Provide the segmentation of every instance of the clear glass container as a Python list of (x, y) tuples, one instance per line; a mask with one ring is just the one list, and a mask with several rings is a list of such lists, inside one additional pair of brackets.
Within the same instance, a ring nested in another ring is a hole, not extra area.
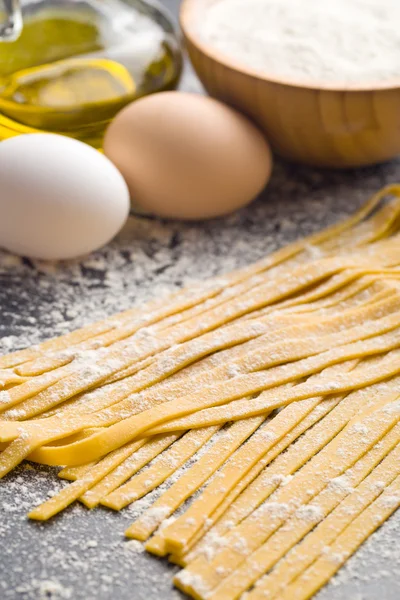
[(178, 40), (171, 21), (159, 5), (147, 0), (25, 0), (20, 7), (19, 0), (0, 0), (0, 139), (35, 131), (49, 131), (68, 135), (86, 142), (96, 147), (101, 147), (102, 136), (108, 123), (123, 106), (144, 95), (174, 88), (178, 82), (181, 70), (181, 54)]

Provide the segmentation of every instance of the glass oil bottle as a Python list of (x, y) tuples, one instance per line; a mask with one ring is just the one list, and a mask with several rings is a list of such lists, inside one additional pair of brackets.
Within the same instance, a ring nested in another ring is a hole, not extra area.
[(38, 131), (48, 131), (71, 136), (100, 149), (104, 131), (108, 123), (123, 106), (144, 95), (174, 88), (179, 80), (181, 68), (181, 53), (173, 25), (162, 9), (152, 1), (136, 0), (22, 0), (0, 0), (0, 140), (23, 133)]

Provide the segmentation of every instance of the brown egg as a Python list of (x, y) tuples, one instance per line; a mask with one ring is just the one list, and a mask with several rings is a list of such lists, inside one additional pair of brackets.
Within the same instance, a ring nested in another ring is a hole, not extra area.
[(247, 204), (263, 189), (269, 178), (272, 166), (270, 149), (264, 137), (254, 125), (241, 114), (216, 100), (199, 95), (177, 92), (165, 92), (146, 97), (129, 105), (118, 114), (107, 130), (104, 142), (104, 152), (118, 168), (126, 179), (133, 203), (151, 213), (162, 217), (182, 219), (205, 219), (227, 214)]

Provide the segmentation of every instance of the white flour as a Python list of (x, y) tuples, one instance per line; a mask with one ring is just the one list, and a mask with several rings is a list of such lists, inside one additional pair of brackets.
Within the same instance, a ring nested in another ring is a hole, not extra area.
[(400, 82), (400, 2), (396, 0), (335, 0), (331, 2), (320, 0), (216, 0), (207, 11), (199, 26), (202, 39), (226, 55), (257, 71), (261, 71), (273, 78), (288, 79), (292, 82), (318, 84), (322, 82), (337, 85), (343, 84), (364, 85), (386, 82), (395, 78)]

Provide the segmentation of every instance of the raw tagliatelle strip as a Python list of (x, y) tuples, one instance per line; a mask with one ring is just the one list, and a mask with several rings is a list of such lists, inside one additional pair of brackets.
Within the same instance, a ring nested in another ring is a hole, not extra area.
[[(175, 327), (172, 334), (167, 334), (165, 339), (147, 335), (129, 343), (120, 342), (105, 355), (91, 364), (89, 368), (81, 368), (84, 374), (79, 377), (73, 363), (35, 378), (25, 384), (13, 388), (7, 395), (2, 397), (2, 403), (6, 409), (39, 393), (39, 402), (51, 401), (46, 408), (62, 403), (72, 397), (104, 382), (109, 377), (125, 369), (136, 362), (142, 360), (155, 353), (166, 349), (173, 344), (180, 343), (213, 329), (262, 306), (268, 305), (319, 281), (325, 276), (331, 275), (345, 266), (357, 266), (357, 260), (344, 262), (343, 259), (326, 259), (316, 265), (312, 264), (305, 267), (299, 267), (300, 271), (293, 279), (286, 277), (274, 288), (267, 284), (260, 286), (256, 292), (248, 292), (239, 300), (215, 308), (200, 317)], [(390, 257), (387, 262), (393, 263)]]
[[(301, 469), (297, 475), (285, 486), (278, 490), (272, 500), (263, 505), (226, 536), (227, 545), (222, 548), (210, 562), (203, 557), (199, 558), (190, 570), (189, 577), (185, 576), (185, 571), (176, 577), (176, 582), (187, 592), (195, 591), (197, 598), (213, 598), (214, 591), (232, 573), (275, 531), (293, 514), (298, 506), (316, 496), (324, 487), (329, 480), (341, 475), (378, 442), (389, 431), (399, 422), (400, 416), (398, 393), (384, 399), (382, 405), (365, 416), (353, 421), (317, 455)], [(190, 522), (181, 524), (178, 530), (168, 532), (168, 526), (163, 533), (168, 545), (180, 544), (185, 533), (191, 527)], [(365, 438), (365, 430), (369, 432)]]
[[(224, 504), (227, 499), (232, 502), (232, 493), (238, 493), (242, 482), (246, 480), (247, 476), (254, 478), (261, 469), (271, 460), (275, 453), (291, 442), (307, 428), (307, 417), (320, 403), (320, 398), (305, 401), (298, 406), (290, 407), (281, 413), (282, 418), (275, 422), (271, 428), (265, 427), (258, 437), (251, 440), (260, 444), (256, 454), (248, 457), (248, 461), (244, 460), (243, 454), (252, 450), (250, 443), (242, 448), (244, 452), (236, 452), (224, 466), (217, 477), (209, 483), (199, 498), (197, 502), (206, 502), (207, 506), (202, 520), (196, 532), (186, 544), (182, 550), (182, 552), (191, 546), (192, 541), (197, 541), (199, 534), (204, 536), (206, 523), (210, 526), (217, 512)], [(151, 534), (155, 527), (154, 510), (150, 510), (127, 530), (126, 535), (139, 539), (145, 539)], [(147, 550), (160, 556), (165, 556), (169, 551), (162, 530), (145, 545)], [(227, 475), (231, 474), (237, 469), (235, 478), (230, 478), (229, 487), (224, 486)], [(159, 505), (164, 506), (165, 494), (160, 497)], [(180, 497), (174, 494), (174, 500)], [(155, 513), (157, 516), (157, 506), (155, 506)], [(278, 442), (274, 443), (274, 435)], [(272, 435), (268, 440), (268, 433)], [(189, 470), (188, 477), (192, 475)], [(276, 436), (276, 431), (280, 432)], [(305, 422), (303, 427), (300, 425)]]
[[(164, 519), (168, 517), (189, 497), (236, 451), (240, 444), (238, 442), (244, 442), (247, 437), (247, 428), (252, 420), (242, 420), (234, 424), (228, 432), (228, 441), (224, 435), (214, 444), (212, 448), (158, 499), (149, 510), (144, 513), (129, 529), (126, 533), (129, 537), (145, 540), (154, 532)], [(303, 415), (307, 415), (313, 408), (312, 402), (310, 407), (300, 407), (300, 416), (296, 420), (300, 420)], [(286, 409), (287, 429), (291, 431), (290, 419), (291, 415), (287, 413), (296, 411)]]
[[(309, 503), (299, 507), (291, 518), (262, 546), (248, 558), (242, 566), (223, 582), (214, 595), (221, 598), (226, 597), (224, 590), (228, 590), (229, 597), (234, 598), (238, 597), (268, 571), (316, 526), (326, 518), (326, 523), (323, 527), (326, 533), (326, 524), (336, 523), (332, 530), (338, 532), (358, 515), (353, 497), (347, 498), (355, 489), (360, 511), (379, 495), (384, 487), (390, 484), (397, 475), (400, 458), (400, 428), (397, 424), (382, 440), (380, 444), (370, 450), (348, 471), (338, 478), (330, 481), (324, 490)], [(332, 540), (324, 533), (321, 537), (321, 529), (318, 537), (328, 543)], [(338, 506), (340, 507), (333, 517), (325, 518)], [(367, 477), (374, 468), (375, 470), (371, 477)], [(306, 561), (304, 556), (302, 560), (303, 568)], [(340, 521), (338, 514), (342, 515), (342, 521)], [(291, 570), (293, 578), (294, 569), (292, 566)]]
[[(294, 546), (270, 574), (261, 580), (249, 597), (253, 600), (260, 600), (268, 597), (272, 599), (281, 594), (287, 600), (302, 594), (303, 589), (307, 593), (301, 598), (308, 598), (339, 568), (364, 539), (382, 523), (377, 506), (385, 507), (389, 510), (383, 513), (386, 519), (400, 503), (400, 491), (398, 470), (399, 452), (398, 444), (387, 457), (366, 479), (352, 488), (351, 480), (333, 482), (331, 486), (338, 493), (343, 495), (342, 489), (348, 484), (344, 500), (330, 513), (329, 517), (321, 521), (311, 533), (299, 544)], [(347, 553), (335, 553), (334, 546), (338, 547), (344, 540)], [(326, 558), (329, 568), (320, 569), (320, 564), (324, 565)], [(372, 529), (368, 526), (371, 516), (374, 525)], [(302, 587), (310, 574), (310, 580), (304, 588)], [(321, 579), (321, 574), (327, 577)], [(357, 530), (359, 535), (354, 535)], [(312, 587), (310, 592), (310, 582)]]
[(0, 370), (0, 390), (3, 389), (5, 390), (16, 385), (19, 385), (23, 383), (27, 380), (26, 377), (21, 376), (14, 372), (9, 370)]
[[(48, 379), (48, 378), (43, 380), (42, 389), (49, 386), (52, 381), (57, 379), (58, 378), (57, 374), (53, 373), (52, 378)], [(29, 397), (33, 392), (34, 394), (34, 390), (30, 389), (29, 393), (24, 397)], [(64, 377), (63, 370), (61, 368), (60, 373), (60, 377)], [(41, 388), (41, 386), (35, 388), (37, 393), (38, 392), (39, 392)], [(387, 207), (381, 212), (387, 212), (388, 207)], [(377, 215), (372, 219), (376, 221)], [(274, 263), (273, 259), (272, 261), (268, 261), (272, 264)], [(275, 259), (279, 262), (279, 258)], [(110, 333), (112, 334), (114, 332), (109, 332), (110, 335)], [(324, 235), (320, 237), (324, 238)], [(51, 345), (51, 341), (50, 341), (50, 347)], [(392, 211), (392, 213), (394, 212), (396, 211)], [(46, 343), (43, 344), (46, 345)], [(65, 373), (68, 374), (68, 373), (69, 372)]]
[[(174, 373), (159, 383), (150, 382), (152, 387), (151, 395), (155, 389), (159, 398), (162, 391), (164, 400), (187, 393), (195, 383), (194, 378), (202, 371), (201, 377), (197, 380), (199, 388), (216, 381), (231, 377), (236, 370), (235, 365), (231, 363), (245, 353), (257, 348), (257, 341), (232, 346), (228, 349), (214, 353)], [(91, 412), (100, 410), (108, 405), (113, 404), (128, 393), (128, 386), (131, 391), (134, 382), (132, 378), (128, 378), (121, 384), (121, 396), (118, 396), (117, 390), (108, 386), (104, 387), (104, 392), (85, 394), (75, 401), (72, 401), (61, 414), (65, 415), (72, 412)], [(323, 320), (319, 326), (315, 329), (318, 320), (314, 319), (314, 333), (319, 335), (333, 331), (338, 327), (344, 328), (346, 324), (344, 320), (338, 321), (334, 312), (331, 316), (324, 311)], [(370, 290), (361, 299), (361, 305), (378, 304), (378, 297), (382, 294), (380, 300), (398, 292), (390, 285), (377, 294), (369, 296)], [(278, 315), (274, 315), (268, 324), (270, 342), (272, 331), (281, 329), (279, 325), (282, 319)], [(276, 339), (293, 337), (296, 333), (295, 328), (286, 327), (285, 331), (276, 331)], [(168, 360), (166, 365), (161, 362), (161, 372), (166, 376), (166, 371), (171, 368)], [(297, 335), (310, 335), (313, 329), (308, 321), (311, 331), (306, 332), (304, 326), (302, 333), (297, 327)], [(374, 315), (360, 314), (359, 317), (363, 323)], [(350, 325), (355, 325), (355, 315), (351, 317), (349, 313)], [(348, 312), (342, 304), (336, 308), (340, 315), (342, 309)], [(7, 412), (3, 415), (10, 419), (18, 418)], [(171, 364), (175, 365), (179, 364), (175, 357)], [(156, 374), (156, 379), (160, 377), (160, 368)], [(214, 370), (217, 366), (222, 366), (219, 371)], [(329, 328), (324, 330), (324, 323)], [(204, 343), (199, 348), (207, 347)], [(354, 308), (359, 307), (359, 302)], [(157, 360), (165, 360), (161, 357)], [(262, 325), (257, 323), (257, 327)], [(349, 308), (353, 308), (352, 304)]]
[[(309, 313), (307, 317), (319, 316), (316, 311), (320, 312), (321, 308), (325, 308), (324, 317), (328, 317), (330, 308), (332, 315), (341, 310), (346, 310), (373, 300), (371, 296), (375, 295), (374, 301), (381, 300), (391, 294), (395, 293), (396, 286), (394, 282), (377, 280), (375, 276), (370, 276), (348, 285), (344, 289), (330, 295), (328, 299), (308, 302), (308, 297), (322, 296), (328, 291), (322, 289), (327, 286), (322, 285), (312, 292), (311, 296), (309, 292), (296, 297), (292, 306), (293, 300), (287, 310), (305, 310)], [(257, 320), (257, 329), (253, 332), (251, 327), (246, 326), (251, 338), (255, 334), (259, 335), (263, 333), (261, 325), (269, 332), (274, 329), (282, 328), (286, 324), (294, 325), (296, 316), (282, 314), (282, 302), (263, 310), (253, 312), (234, 321), (233, 326), (238, 325), (240, 329), (235, 330), (230, 324), (221, 329), (202, 336), (191, 342), (201, 347), (211, 337), (213, 339), (217, 333), (223, 333), (223, 337), (227, 336), (226, 328), (230, 326), (232, 333), (236, 333), (238, 339), (233, 340), (235, 345), (239, 344), (241, 333), (247, 329), (242, 326), (243, 320)], [(216, 354), (209, 354), (208, 358), (211, 365)], [(207, 352), (214, 352), (220, 349), (211, 347)], [(274, 313), (268, 320), (260, 318)], [(201, 363), (196, 363), (193, 367), (197, 368)], [(230, 354), (234, 346), (229, 346)], [(188, 342), (180, 346), (187, 347)], [(208, 360), (203, 359), (202, 364)], [(201, 356), (196, 356), (197, 361)], [(218, 352), (218, 357), (222, 354)]]
[[(172, 551), (171, 560), (187, 565), (176, 583), (196, 598), (236, 599), (297, 546), (315, 524), (300, 518), (318, 504), (323, 504), (321, 525), (347, 500), (348, 490), (333, 491), (324, 478), (352, 477), (352, 486), (363, 485), (385, 455), (394, 457), (398, 436), (397, 379), (400, 344), (400, 186), (385, 189), (349, 221), (289, 246), (240, 271), (146, 305), (36, 347), (0, 358), (1, 377), (0, 474), (5, 474), (26, 457), (48, 464), (67, 466), (59, 473), (74, 482), (29, 514), (32, 519), (46, 520), (79, 498), (90, 508), (100, 503), (118, 510), (174, 477), (172, 484), (128, 530), (126, 535), (145, 540), (161, 526), (146, 548), (162, 556)], [(286, 515), (271, 513), (272, 507), (293, 495), (293, 504)], [(312, 574), (316, 590), (328, 573), (325, 567)], [(377, 206), (387, 194), (395, 197), (382, 207)], [(290, 579), (290, 589), (302, 575), (302, 570)], [(292, 523), (293, 535), (286, 534), (285, 523)], [(246, 541), (244, 550), (239, 547), (242, 537)], [(251, 562), (257, 556), (258, 571)], [(313, 569), (312, 561), (302, 568)], [(163, 520), (176, 518), (166, 526)], [(353, 439), (348, 431), (355, 426)]]
[[(298, 600), (307, 600), (315, 594), (339, 569), (364, 541), (394, 513), (400, 505), (400, 475), (398, 475), (392, 484), (388, 486), (378, 498), (369, 506), (342, 532), (331, 546), (323, 548), (322, 554), (311, 567), (302, 574), (292, 585), (287, 587), (280, 597), (283, 600), (290, 600), (294, 597)], [(378, 487), (380, 482), (376, 481)]]
[[(269, 451), (250, 470), (228, 494), (205, 523), (202, 529), (193, 537), (188, 545), (178, 554), (173, 554), (169, 557), (171, 561), (181, 566), (186, 566), (191, 562), (206, 548), (210, 548), (209, 540), (205, 541), (206, 533), (211, 536), (212, 540), (216, 539), (213, 533), (214, 526), (219, 526), (224, 520), (230, 509), (242, 495), (268, 464), (282, 452), (286, 449), (305, 432), (334, 408), (340, 401), (341, 397), (332, 397), (319, 405), (304, 418)], [(151, 538), (146, 545), (147, 550), (158, 555), (164, 556), (167, 552), (164, 540), (161, 532)], [(126, 534), (130, 537), (129, 528)], [(231, 521), (225, 521), (230, 525)]]
[[(319, 403), (320, 397), (303, 404), (298, 403), (292, 409), (283, 411), (274, 418), (268, 421), (231, 457), (221, 470), (218, 477), (207, 487), (205, 494), (213, 500), (208, 500), (208, 511), (203, 513), (204, 520), (210, 516), (213, 505), (218, 505), (231, 489), (255, 464), (259, 462), (272, 446), (276, 444), (286, 434)], [(112, 493), (103, 503), (109, 507), (118, 509), (132, 501), (135, 497), (131, 495), (131, 484), (129, 483)], [(228, 487), (229, 475), (236, 478)], [(204, 502), (203, 495), (196, 502)], [(292, 387), (284, 386), (290, 391)], [(345, 364), (344, 369), (349, 367)]]
[[(273, 324), (270, 319), (259, 320), (254, 326), (243, 324), (225, 328), (221, 333), (211, 333), (189, 343), (183, 344), (160, 356), (154, 363), (138, 373), (113, 386), (108, 386), (104, 391), (104, 396), (110, 396), (111, 391), (115, 401), (122, 399), (131, 393), (139, 391), (149, 385), (153, 385), (164, 378), (194, 361), (200, 359), (204, 355), (237, 344), (242, 344), (247, 341), (272, 331), (276, 326), (279, 330), (279, 325)], [(52, 407), (57, 399), (47, 392), (31, 398), (24, 402), (19, 402), (17, 418), (29, 418)], [(4, 408), (13, 406), (17, 395), (9, 393), (8, 401), (4, 400), (2, 404)], [(96, 408), (99, 409), (99, 394), (97, 394), (96, 403)], [(87, 405), (90, 400), (90, 395), (81, 405)], [(9, 413), (5, 412), (5, 417), (13, 417)], [(281, 326), (285, 327), (285, 318)]]
[[(72, 473), (74, 479), (81, 480), (69, 492), (67, 487), (58, 496), (54, 496), (51, 508), (54, 514), (57, 510), (62, 510), (66, 505), (66, 498), (69, 504), (79, 497), (78, 490), (83, 495), (79, 498), (90, 508), (96, 506), (109, 492), (118, 487), (119, 483), (124, 481), (133, 475), (160, 452), (172, 444), (180, 436), (175, 434), (156, 436), (144, 446), (137, 449), (134, 444), (129, 445), (132, 449), (129, 454), (129, 446), (124, 454), (114, 454), (114, 469), (109, 468), (100, 482), (92, 488), (93, 482), (92, 471), (98, 473), (102, 462), (110, 466), (109, 456), (94, 466), (85, 467), (81, 472), (77, 469)], [(185, 459), (192, 453), (193, 449), (196, 450), (207, 441), (211, 430), (211, 436), (217, 429), (212, 429), (207, 431), (195, 433), (181, 440), (181, 444), (171, 448), (171, 452), (162, 458), (167, 469), (165, 477), (169, 474), (169, 469), (176, 470)], [(231, 452), (255, 430), (264, 419), (259, 418), (246, 420), (236, 424), (229, 432), (224, 434), (217, 447), (223, 446), (218, 453), (219, 461), (221, 450)], [(157, 465), (152, 469), (159, 475), (161, 469)], [(144, 479), (149, 486), (149, 473)], [(45, 512), (40, 512), (48, 518), (49, 512)], [(227, 447), (228, 440), (232, 445)], [(68, 471), (66, 476), (70, 477)]]
[[(358, 485), (363, 478), (382, 460), (389, 451), (396, 447), (383, 464), (378, 467), (374, 476), (375, 482), (379, 481), (383, 487), (391, 483), (397, 474), (398, 462), (400, 458), (399, 431), (391, 430), (382, 440), (376, 449), (373, 448), (356, 463), (347, 476), (347, 472), (338, 478), (331, 480), (323, 491), (315, 497), (311, 503), (302, 505), (297, 508), (293, 517), (285, 521), (282, 527), (262, 546), (243, 562), (241, 566), (222, 582), (213, 592), (211, 597), (220, 600), (237, 599), (274, 565), (274, 555), (283, 555), (300, 539), (322, 520), (340, 503), (341, 499), (346, 497), (352, 484)], [(375, 486), (375, 495), (371, 493), (372, 500), (380, 494), (379, 486)], [(383, 475), (380, 479), (376, 478), (379, 474)]]

